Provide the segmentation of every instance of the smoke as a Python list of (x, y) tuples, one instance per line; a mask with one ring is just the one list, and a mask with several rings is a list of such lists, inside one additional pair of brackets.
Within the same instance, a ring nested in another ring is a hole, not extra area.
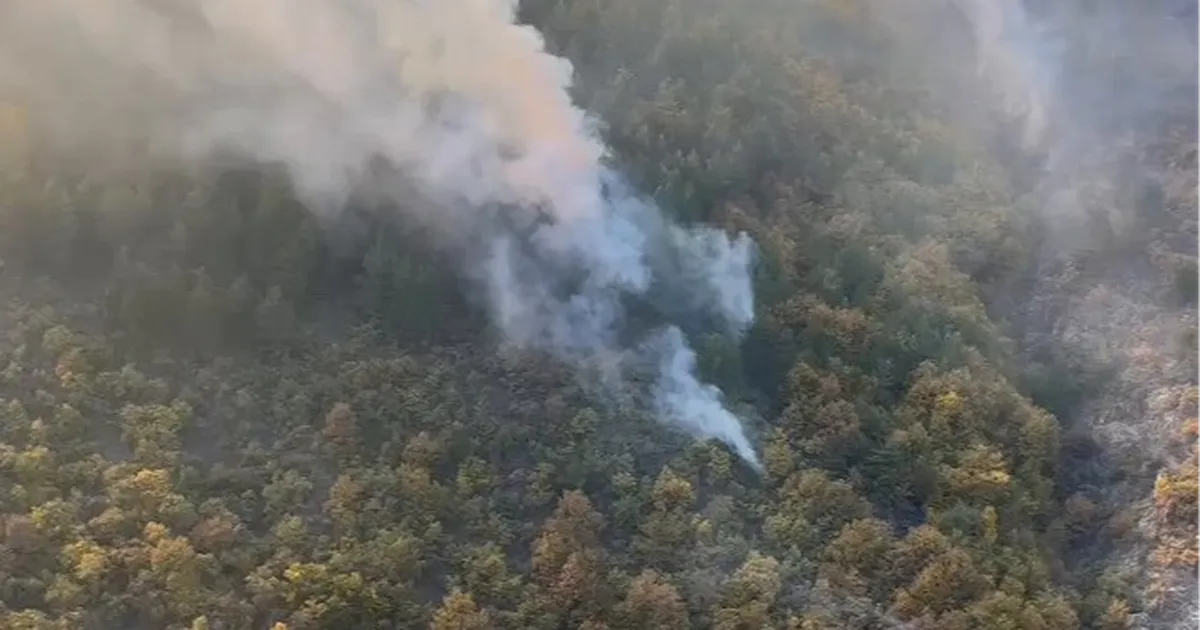
[(584, 368), (600, 366), (609, 379), (620, 379), (627, 363), (652, 361), (658, 365), (655, 405), (663, 419), (696, 435), (721, 439), (756, 469), (759, 462), (737, 418), (723, 407), (719, 391), (696, 380), (692, 350), (677, 327), (639, 343), (627, 340), (624, 304), (631, 298), (662, 305), (664, 313), (685, 309), (718, 319), (732, 336), (742, 333), (754, 317), (749, 271), (754, 249), (745, 235), (733, 240), (717, 229), (686, 229), (668, 222), (654, 206), (632, 194), (605, 164), (607, 153), (586, 114), (570, 101), (571, 64), (545, 52), (538, 32), (514, 22), (515, 3), (508, 0), (36, 0), (0, 4), (0, 98), (27, 109), (32, 127), (47, 143), (94, 165), (172, 163), (182, 166), (221, 164), (230, 158), (286, 166), (303, 198), (318, 212), (334, 212), (355, 194), (385, 198), (463, 253), (465, 272), (481, 284), (496, 326), (511, 343), (547, 350)]
[[(1028, 154), (1045, 158), (1031, 189), (1030, 205), (1042, 209), (1039, 218), (1048, 229), (1047, 248), (1075, 252), (1099, 203), (1081, 199), (1098, 194), (1097, 183), (1117, 189), (1109, 195), (1106, 221), (1117, 231), (1134, 227), (1136, 213), (1147, 211), (1133, 199), (1140, 179), (1162, 179), (1162, 164), (1147, 164), (1147, 148), (1176, 132), (1185, 143), (1196, 125), (1196, 0), (1153, 0), (1132, 4), (1118, 0), (1042, 3), (983, 0), (950, 0), (969, 24), (976, 80), (983, 90), (971, 89), (966, 102), (958, 95), (958, 109), (980, 109), (980, 104), (995, 105), (1021, 128), (1017, 143)], [(936, 52), (943, 55), (960, 53), (962, 45), (957, 42)]]
[(1043, 143), (1048, 130), (1050, 112), (1047, 91), (1055, 78), (1046, 65), (1038, 63), (1037, 50), (1048, 48), (1029, 21), (1021, 2), (995, 2), (991, 0), (955, 0), (956, 5), (963, 11), (972, 27), (976, 46), (976, 73), (987, 77), (1003, 100), (1004, 109), (1011, 115), (1024, 121), (1021, 143), (1030, 150)]
[[(1056, 346), (1069, 352), (1081, 368), (1112, 367), (1114, 375), (1102, 390), (1070, 411), (1069, 423), (1096, 438), (1111, 460), (1125, 462), (1120, 479), (1103, 487), (1104, 500), (1111, 505), (1141, 511), (1140, 536), (1111, 552), (1110, 563), (1134, 570), (1147, 611), (1136, 627), (1177, 627), (1196, 619), (1195, 566), (1173, 571), (1154, 554), (1153, 546), (1173, 535), (1160, 524), (1151, 500), (1156, 474), (1181, 462), (1177, 441), (1194, 407), (1179, 403), (1196, 387), (1194, 364), (1177, 356), (1181, 331), (1196, 327), (1196, 307), (1170, 298), (1171, 261), (1195, 261), (1197, 77), (1196, 1), (1156, 0), (1148, 2), (1030, 3), (1028, 13), (1017, 3), (994, 0), (958, 0), (973, 21), (981, 75), (995, 85), (1025, 124), (1024, 147), (1042, 152), (1049, 158), (1029, 197), (1043, 227), (1043, 244), (1026, 319), (1032, 322), (1022, 343), (1027, 347)], [(1195, 357), (1194, 341), (1185, 351)]]

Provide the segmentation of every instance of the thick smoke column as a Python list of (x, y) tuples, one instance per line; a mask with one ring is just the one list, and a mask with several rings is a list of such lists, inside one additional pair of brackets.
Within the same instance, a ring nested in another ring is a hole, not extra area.
[(318, 211), (331, 211), (364, 188), (391, 201), (468, 255), (467, 272), (483, 285), (496, 325), (512, 343), (545, 349), (585, 367), (605, 364), (617, 376), (629, 362), (658, 364), (655, 404), (663, 418), (697, 435), (722, 439), (757, 469), (758, 460), (738, 420), (722, 406), (720, 392), (695, 380), (693, 354), (679, 329), (670, 327), (648, 343), (621, 340), (624, 301), (664, 286), (684, 304), (722, 319), (736, 335), (754, 318), (750, 279), (751, 243), (744, 235), (733, 241), (716, 230), (688, 230), (669, 224), (653, 206), (628, 193), (602, 163), (607, 151), (569, 97), (570, 63), (546, 53), (538, 32), (516, 24), (511, 0), (20, 0), (0, 5), (0, 98), (28, 108), (34, 128), (74, 155), (92, 156), (98, 163), (133, 159), (207, 164), (228, 156), (287, 165), (297, 188)]

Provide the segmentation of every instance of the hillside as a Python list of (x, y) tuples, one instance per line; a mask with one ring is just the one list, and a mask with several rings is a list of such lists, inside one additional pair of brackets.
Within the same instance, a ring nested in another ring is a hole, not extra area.
[[(637, 238), (714, 227), (736, 249), (740, 232), (754, 242), (752, 322), (739, 329), (723, 319), (725, 293), (696, 290), (728, 267), (692, 267), (682, 239), (652, 269), (669, 279), (606, 303), (583, 272), (554, 270), (550, 290), (595, 298), (567, 330), (532, 328), (541, 311), (498, 308), (496, 264), (478, 263), (485, 228), (449, 241), (442, 232), (456, 207), (384, 166), (364, 177), (400, 183), (339, 199), (337, 213), (320, 209), (300, 173), (332, 162), (346, 146), (319, 145), (311, 162), (128, 160), (103, 132), (131, 123), (117, 96), (173, 104), (152, 82), (112, 83), (119, 95), (51, 107), (59, 83), (9, 81), (9, 61), (33, 50), (0, 43), (0, 483), (0, 627), (16, 630), (414, 628), (445, 630), (755, 629), (1105, 630), (1184, 628), (1194, 620), (1197, 558), (1197, 153), (1194, 3), (1069, 2), (1030, 11), (1028, 21), (1064, 40), (1048, 93), (1000, 72), (983, 41), (982, 4), (920, 0), (901, 11), (862, 1), (524, 0), (518, 15), (574, 66), (570, 97), (593, 118), (605, 165), (627, 181)], [(667, 322), (695, 350), (697, 379), (674, 384), (686, 417), (669, 419), (653, 378), (688, 373), (685, 350), (664, 363), (643, 346)], [(739, 419), (761, 470), (736, 447), (733, 431), (704, 401)], [(531, 264), (506, 278), (532, 300), (545, 267)], [(1102, 55), (1093, 40), (1120, 19), (1131, 35)], [(495, 193), (457, 170), (447, 186), (466, 197)], [(533, 237), (511, 239), (540, 265), (555, 251)], [(67, 71), (66, 52), (29, 62), (39, 72)], [(172, 51), (149, 29), (140, 45), (168, 60)], [(633, 237), (594, 229), (596, 241), (621, 244)], [(404, 145), (408, 157), (452, 151)], [(343, 57), (305, 58), (340, 70)], [(196, 90), (190, 104), (221, 94)]]

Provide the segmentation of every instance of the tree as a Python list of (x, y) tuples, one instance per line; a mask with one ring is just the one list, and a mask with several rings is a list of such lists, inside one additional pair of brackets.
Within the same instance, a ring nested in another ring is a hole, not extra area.
[(989, 578), (981, 572), (968, 553), (960, 549), (953, 548), (936, 557), (924, 567), (912, 582), (898, 591), (894, 601), (894, 611), (903, 619), (915, 619), (927, 614), (941, 614), (960, 608), (984, 594), (991, 585)]
[(480, 600), (499, 608), (506, 608), (514, 604), (518, 596), (521, 583), (519, 576), (515, 576), (510, 573), (506, 556), (501, 548), (494, 543), (489, 542), (469, 551), (463, 561), (463, 567), (461, 571), (462, 581), (468, 593), (478, 593)]
[(688, 627), (687, 611), (683, 601), (676, 589), (660, 575), (649, 568), (632, 581), (623, 601), (617, 608), (615, 614), (619, 622), (618, 628), (652, 628), (668, 630), (682, 630)]
[(608, 603), (607, 586), (604, 581), (605, 557), (599, 539), (604, 523), (603, 518), (595, 511), (587, 497), (580, 492), (574, 491), (563, 494), (554, 513), (546, 522), (533, 547), (533, 576), (538, 587), (532, 598), (528, 599), (523, 607), (525, 618), (533, 617), (548, 620), (534, 622), (539, 624), (568, 618), (581, 623)]
[(456, 590), (447, 595), (439, 609), (434, 613), (433, 618), (429, 626), (430, 630), (488, 630), (494, 627), (491, 622), (486, 612), (480, 611), (469, 594)]
[(782, 584), (779, 572), (779, 563), (775, 559), (752, 552), (743, 564), (724, 586), (724, 593), (720, 604), (713, 613), (713, 627), (722, 630), (747, 630), (766, 626), (770, 624), (771, 611)]
[(668, 468), (664, 468), (654, 486), (652, 493), (653, 508), (639, 528), (639, 534), (635, 541), (635, 548), (651, 565), (666, 570), (677, 569), (682, 555), (691, 546), (693, 537), (692, 509), (695, 493), (691, 483), (676, 474)]
[(873, 596), (881, 599), (891, 591), (883, 577), (889, 569), (888, 558), (894, 544), (889, 526), (882, 521), (873, 518), (856, 520), (844, 526), (836, 537), (825, 547), (821, 572), (834, 586), (856, 594), (865, 595), (869, 587)]
[(186, 402), (178, 401), (171, 406), (157, 405), (129, 405), (122, 410), (121, 415), (125, 439), (133, 448), (136, 457), (143, 463), (149, 466), (171, 466), (177, 461), (181, 445), (180, 432), (191, 423), (192, 408)]
[(334, 404), (325, 417), (322, 435), (329, 442), (332, 449), (343, 462), (349, 461), (356, 449), (359, 436), (358, 424), (357, 419), (349, 404), (340, 402)]

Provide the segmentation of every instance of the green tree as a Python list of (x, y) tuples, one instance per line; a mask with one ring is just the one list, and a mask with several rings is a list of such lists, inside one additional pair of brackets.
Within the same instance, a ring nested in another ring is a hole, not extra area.
[(454, 591), (445, 598), (440, 608), (434, 613), (433, 618), (429, 626), (430, 630), (487, 630), (494, 627), (491, 622), (486, 612), (480, 611), (469, 594), (458, 591)]

